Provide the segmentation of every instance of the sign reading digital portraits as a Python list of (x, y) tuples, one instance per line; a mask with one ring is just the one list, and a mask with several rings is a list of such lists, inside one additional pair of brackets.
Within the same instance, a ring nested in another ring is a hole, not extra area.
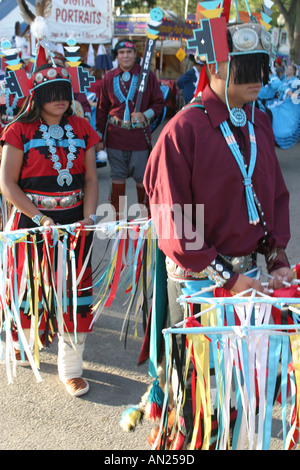
[(111, 42), (112, 36), (112, 17), (111, 0), (84, 0), (52, 0), (52, 12), (49, 19), (50, 41), (63, 43), (70, 37), (74, 38), (79, 43), (107, 43)]

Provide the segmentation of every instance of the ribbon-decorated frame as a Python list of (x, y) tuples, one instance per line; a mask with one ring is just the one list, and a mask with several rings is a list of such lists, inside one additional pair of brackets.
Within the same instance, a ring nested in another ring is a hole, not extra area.
[[(106, 245), (105, 254), (110, 253), (108, 261), (101, 260), (94, 270), (88, 289), (93, 288), (95, 293), (90, 305), (94, 313), (90, 329), (105, 307), (110, 307), (115, 299), (118, 287), (128, 294), (129, 304), (126, 313), (120, 339), (128, 332), (131, 311), (135, 308), (136, 322), (141, 310), (146, 317), (148, 313), (147, 297), (151, 291), (156, 238), (153, 234), (151, 221), (147, 219), (137, 219), (131, 222), (124, 221), (105, 223), (84, 227), (79, 224), (75, 224), (0, 232), (0, 277), (1, 281), (0, 296), (0, 334), (5, 336), (5, 342), (0, 341), (0, 354), (5, 360), (8, 380), (10, 384), (16, 374), (16, 362), (11, 327), (13, 323), (16, 328), (21, 349), (21, 357), (27, 356), (37, 381), (42, 381), (39, 371), (39, 351), (42, 347), (39, 335), (40, 322), (47, 317), (49, 335), (67, 331), (64, 319), (68, 302), (65, 282), (67, 269), (72, 271), (71, 302), (74, 321), (74, 334), (76, 342), (76, 308), (79, 301), (80, 286), (97, 234)], [(74, 253), (77, 240), (92, 231), (93, 239), (85, 259), (81, 259), (79, 271)], [(30, 291), (28, 309), (31, 320), (30, 339), (26, 339), (20, 320), (20, 309), (24, 299), (24, 293)], [(16, 268), (16, 250), (22, 243), (26, 249), (29, 245), (33, 256), (26, 260), (19, 276), (15, 276)], [(50, 251), (55, 247), (57, 251), (55, 266), (51, 265)], [(41, 260), (37, 253), (39, 244), (43, 246), (44, 254)], [(135, 323), (135, 335), (138, 333)], [(51, 311), (50, 304), (55, 307)]]
[[(300, 300), (297, 293), (297, 279), (291, 290), (297, 294), (289, 298), (291, 292), (289, 287), (281, 290), (282, 297), (273, 297), (253, 291), (230, 297), (206, 297), (209, 288), (197, 293), (184, 295), (177, 299), (188, 309), (193, 304), (201, 304), (201, 313), (187, 318), (181, 323), (164, 330), (167, 369), (166, 373), (167, 389), (170, 384), (179, 381), (178, 390), (171, 390), (175, 400), (171, 405), (175, 408), (176, 416), (172, 429), (168, 429), (168, 408), (170, 404), (168, 393), (165, 394), (160, 430), (153, 448), (168, 448), (168, 442), (175, 442), (182, 431), (180, 417), (185, 401), (185, 388), (189, 367), (193, 369), (193, 401), (194, 409), (192, 433), (190, 437), (190, 449), (240, 450), (244, 449), (269, 450), (271, 444), (273, 411), (277, 399), (281, 404), (283, 450), (292, 449), (297, 443), (299, 435), (300, 397), (300, 366), (299, 357), (300, 335)], [(175, 351), (177, 334), (186, 339), (186, 359), (182, 369), (185, 371), (180, 383)], [(283, 310), (288, 311), (288, 316), (281, 316)], [(201, 326), (196, 320), (201, 316)], [(289, 419), (287, 415), (289, 407), (291, 411)]]

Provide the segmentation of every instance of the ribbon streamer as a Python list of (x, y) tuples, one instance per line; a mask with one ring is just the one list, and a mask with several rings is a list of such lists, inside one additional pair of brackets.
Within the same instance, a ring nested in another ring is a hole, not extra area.
[[(130, 311), (135, 302), (136, 316), (143, 307), (145, 295), (150, 295), (151, 288), (156, 240), (151, 223), (148, 219), (138, 219), (131, 222), (123, 221), (84, 227), (79, 224), (55, 226), (49, 228), (41, 227), (12, 231), (0, 232), (0, 278), (1, 282), (0, 297), (1, 318), (0, 333), (5, 334), (6, 344), (4, 349), (0, 338), (1, 353), (5, 358), (8, 380), (10, 384), (16, 374), (16, 365), (14, 350), (13, 330), (17, 331), (21, 354), (24, 360), (26, 354), (37, 380), (42, 380), (39, 371), (39, 351), (43, 346), (40, 334), (41, 329), (45, 329), (45, 339), (46, 345), (54, 334), (68, 332), (67, 315), (74, 320), (75, 343), (77, 332), (77, 309), (81, 302), (81, 295), (84, 291), (97, 287), (98, 291), (90, 301), (90, 305), (94, 313), (90, 326), (90, 330), (104, 308), (110, 308), (116, 297), (118, 289), (122, 288), (129, 299), (129, 306), (125, 318), (128, 323)], [(108, 262), (102, 262), (104, 270), (97, 280), (90, 277), (90, 285), (82, 286), (88, 261), (91, 256), (94, 240), (84, 256), (81, 248), (77, 259), (74, 251), (79, 240), (84, 239), (86, 233), (91, 232), (92, 238), (98, 230), (104, 242), (114, 240)], [(21, 322), (21, 309), (28, 315), (29, 322), (30, 338), (25, 336)], [(24, 253), (24, 262), (22, 266), (18, 262), (18, 255)], [(145, 290), (142, 286), (146, 283)]]
[[(201, 312), (170, 328), (163, 331), (167, 351), (173, 335), (187, 335), (186, 371), (192, 359), (196, 380), (194, 399), (194, 423), (190, 449), (210, 449), (213, 444), (217, 450), (233, 449), (234, 450), (247, 449), (265, 450), (270, 449), (273, 411), (279, 391), (282, 408), (283, 449), (291, 449), (295, 444), (298, 437), (298, 430), (300, 402), (299, 387), (300, 383), (299, 350), (299, 296), (290, 297), (291, 290), (287, 288), (280, 290), (278, 298), (264, 295), (254, 291), (251, 296), (221, 297), (207, 298), (199, 292), (192, 296), (190, 290), (178, 300), (183, 304), (196, 303), (201, 304)], [(278, 315), (284, 306), (290, 308), (289, 319), (294, 309), (295, 316), (288, 324), (270, 323), (272, 318), (278, 320)], [(287, 403), (291, 396), (295, 411), (288, 430), (286, 423)], [(171, 377), (175, 370), (171, 350), (166, 361), (167, 366), (166, 377)], [(235, 311), (235, 320), (233, 324), (224, 323), (228, 308)], [(174, 401), (173, 407), (183, 410), (183, 403)], [(161, 434), (166, 431), (165, 425), (161, 422)], [(197, 315), (201, 322), (201, 327), (195, 320)], [(170, 399), (165, 396), (165, 408)], [(213, 359), (209, 368), (209, 356)], [(199, 428), (203, 430), (199, 439)]]

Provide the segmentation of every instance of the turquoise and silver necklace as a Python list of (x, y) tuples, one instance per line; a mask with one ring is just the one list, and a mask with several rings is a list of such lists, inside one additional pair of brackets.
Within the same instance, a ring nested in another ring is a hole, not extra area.
[[(63, 129), (60, 125), (54, 125), (48, 126), (42, 123), (38, 129), (42, 132), (42, 136), (48, 148), (51, 155), (51, 160), (53, 163), (53, 167), (58, 173), (57, 182), (61, 187), (65, 185), (70, 186), (73, 180), (72, 176), (69, 171), (73, 166), (73, 162), (76, 158), (76, 141), (74, 138), (73, 128), (70, 124), (66, 124)], [(68, 141), (67, 167), (64, 169), (61, 168), (62, 166), (59, 160), (59, 156), (57, 155), (56, 140), (59, 140), (63, 138), (65, 131)]]
[(257, 149), (255, 134), (253, 124), (248, 120), (248, 127), (250, 143), (250, 160), (248, 170), (247, 172), (242, 154), (231, 129), (225, 120), (220, 126), (223, 136), (235, 159), (241, 172), (245, 189), (246, 200), (250, 225), (251, 224), (256, 225), (260, 220), (258, 212), (260, 206), (258, 203), (257, 197), (254, 191), (252, 183), (252, 177), (256, 163)]
[[(115, 76), (113, 80), (113, 87), (115, 95), (120, 102), (121, 103), (125, 102), (125, 108), (123, 120), (126, 122), (130, 121), (129, 101), (133, 101), (137, 89), (138, 81), (138, 76), (133, 74), (130, 86), (128, 90), (124, 82), (129, 82), (131, 75), (129, 72), (125, 72), (120, 76)], [(120, 86), (120, 82), (122, 82), (123, 87), (128, 95), (124, 96)]]
[(6, 87), (5, 92), (5, 96), (6, 112), (7, 116), (12, 117), (17, 106), (18, 99), (19, 99), (17, 95), (14, 96), (13, 101), (10, 105), (9, 95), (9, 91)]

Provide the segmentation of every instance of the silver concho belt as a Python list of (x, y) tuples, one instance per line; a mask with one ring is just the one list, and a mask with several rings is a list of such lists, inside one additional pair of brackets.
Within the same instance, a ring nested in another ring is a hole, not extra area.
[(139, 128), (143, 128), (148, 126), (147, 122), (142, 123), (138, 123), (136, 124), (129, 121), (124, 121), (113, 116), (109, 116), (108, 120), (110, 124), (111, 124), (118, 127), (124, 128), (130, 130), (130, 129)]
[[(175, 263), (170, 258), (166, 257), (166, 264), (167, 272), (170, 277), (174, 279), (182, 280), (191, 279), (207, 279), (207, 274), (203, 271), (199, 272), (195, 272), (187, 271), (182, 268)], [(245, 273), (251, 269), (256, 260), (256, 254), (255, 253), (248, 255), (239, 257), (235, 257), (223, 256), (231, 263), (232, 267), (232, 271), (238, 273)]]
[(82, 190), (78, 190), (80, 191), (69, 194), (64, 195), (62, 194), (58, 196), (50, 195), (44, 195), (33, 193), (26, 193), (27, 197), (31, 200), (36, 207), (41, 208), (45, 210), (53, 210), (57, 208), (63, 209), (70, 208), (75, 205), (83, 199), (84, 194)]

